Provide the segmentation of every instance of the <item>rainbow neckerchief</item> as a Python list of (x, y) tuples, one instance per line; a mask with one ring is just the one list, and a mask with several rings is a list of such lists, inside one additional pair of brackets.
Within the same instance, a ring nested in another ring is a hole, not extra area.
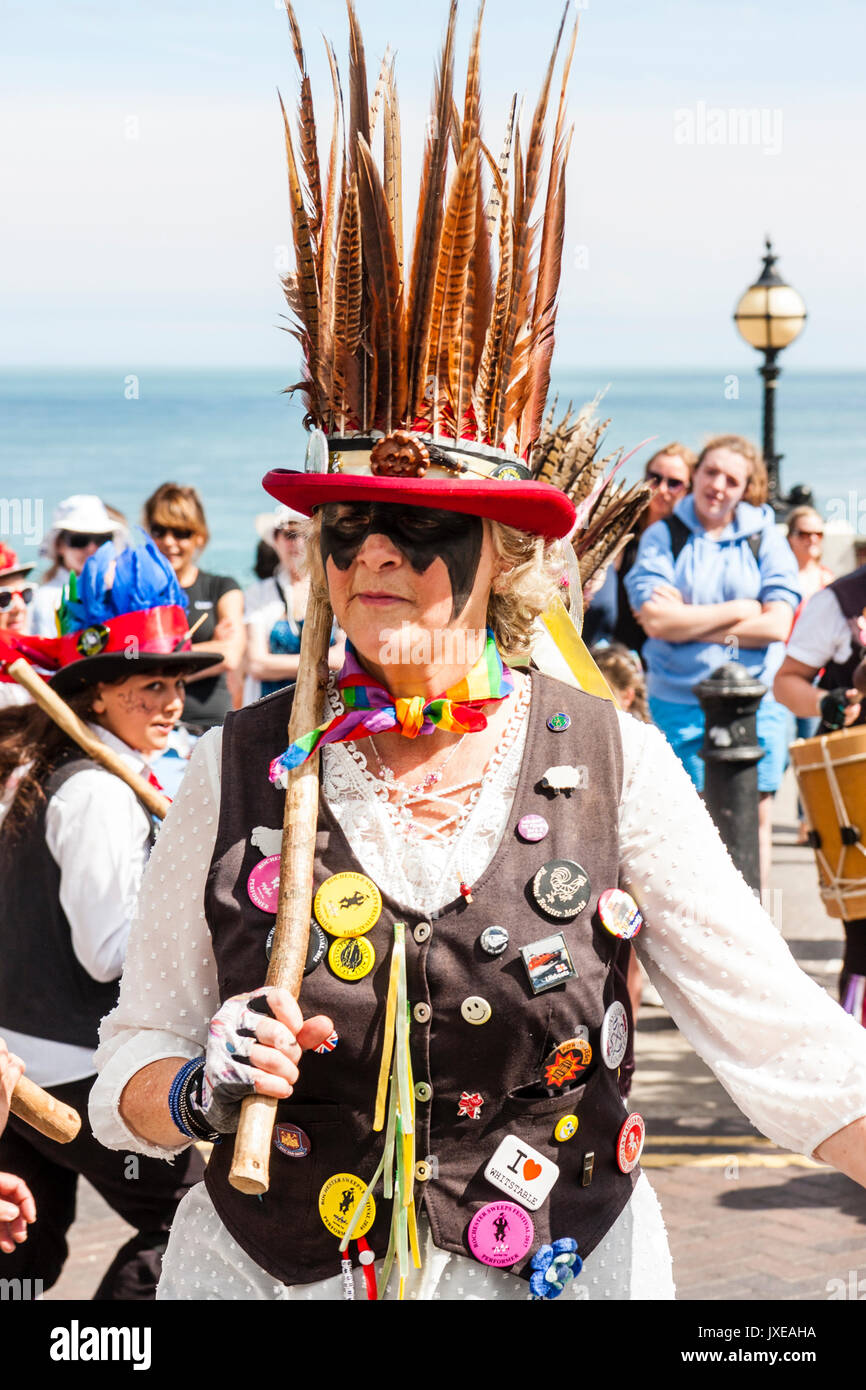
[(425, 703), (422, 697), (396, 698), (363, 669), (349, 643), (346, 649), (346, 659), (337, 681), (344, 705), (344, 711), (296, 741), (270, 765), (269, 775), (272, 783), (284, 782), (286, 772), (306, 762), (323, 744), (353, 740), (379, 734), (396, 727), (409, 738), (430, 734), (437, 728), (453, 733), (478, 732), (486, 727), (487, 718), (478, 706), (486, 702), (504, 699), (514, 691), (512, 673), (504, 664), (495, 644), (492, 632), (488, 629), (484, 653), (462, 680), (441, 695)]

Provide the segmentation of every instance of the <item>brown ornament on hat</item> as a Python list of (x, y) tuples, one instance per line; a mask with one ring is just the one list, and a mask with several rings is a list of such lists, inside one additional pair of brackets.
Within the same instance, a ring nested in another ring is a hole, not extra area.
[(416, 437), (405, 431), (394, 431), (376, 443), (370, 454), (370, 470), (373, 475), (379, 477), (423, 477), (430, 466), (430, 455), (424, 443)]

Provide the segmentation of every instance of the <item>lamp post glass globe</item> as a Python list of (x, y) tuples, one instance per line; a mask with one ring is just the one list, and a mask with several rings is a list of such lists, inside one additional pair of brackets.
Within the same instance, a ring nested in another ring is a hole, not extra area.
[(763, 435), (764, 455), (768, 473), (771, 503), (778, 500), (779, 465), (782, 456), (775, 453), (775, 431), (774, 404), (776, 383), (780, 372), (776, 359), (778, 352), (791, 344), (801, 333), (807, 318), (806, 307), (799, 293), (782, 279), (775, 270), (776, 258), (768, 237), (761, 277), (742, 295), (733, 318), (743, 339), (751, 346), (765, 354), (764, 364), (760, 369), (764, 382), (764, 410)]

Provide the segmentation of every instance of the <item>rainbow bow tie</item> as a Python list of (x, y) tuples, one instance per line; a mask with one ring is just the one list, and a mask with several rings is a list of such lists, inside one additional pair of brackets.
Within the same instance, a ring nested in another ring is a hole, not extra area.
[(323, 744), (348, 741), (376, 735), (397, 727), (406, 738), (430, 734), (437, 728), (456, 733), (478, 732), (486, 727), (487, 719), (480, 706), (486, 702), (502, 700), (512, 693), (514, 688), (512, 673), (503, 663), (492, 633), (489, 629), (483, 654), (462, 680), (441, 695), (427, 702), (419, 696), (409, 698), (395, 697), (360, 665), (351, 644), (347, 644), (346, 659), (336, 683), (344, 704), (344, 711), (291, 744), (288, 749), (270, 764), (270, 781), (284, 787), (287, 772), (307, 761)]

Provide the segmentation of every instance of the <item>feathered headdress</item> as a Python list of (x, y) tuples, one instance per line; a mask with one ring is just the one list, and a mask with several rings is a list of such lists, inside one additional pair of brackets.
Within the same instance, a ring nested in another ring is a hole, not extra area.
[[(566, 5), (530, 122), (523, 123), (514, 97), (498, 157), (486, 145), (481, 128), (480, 56), (483, 0), (472, 36), (461, 108), (455, 82), (456, 0), (451, 0), (446, 35), (435, 76), (411, 252), (406, 251), (402, 189), (402, 139), (394, 62), (387, 51), (371, 97), (364, 46), (352, 0), (347, 0), (350, 53), (346, 110), (334, 50), (327, 46), (333, 86), (333, 119), (327, 166), (320, 166), (315, 115), (303, 43), (290, 0), (285, 0), (300, 83), (297, 132), (282, 102), (296, 268), (283, 282), (304, 359), (304, 379), (288, 389), (303, 394), (311, 433), (305, 472), (273, 470), (263, 482), (273, 497), (307, 514), (326, 501), (386, 500), (473, 512), (552, 539), (580, 530), (575, 546), (584, 582), (624, 541), (651, 494), (643, 485), (626, 493), (596, 459), (602, 430), (589, 408), (556, 424), (547, 407), (565, 229), (566, 169), (572, 137), (565, 102), (579, 24), (566, 36)], [(558, 100), (551, 101), (561, 54)], [(547, 120), (553, 104), (557, 109), (550, 139)]]

